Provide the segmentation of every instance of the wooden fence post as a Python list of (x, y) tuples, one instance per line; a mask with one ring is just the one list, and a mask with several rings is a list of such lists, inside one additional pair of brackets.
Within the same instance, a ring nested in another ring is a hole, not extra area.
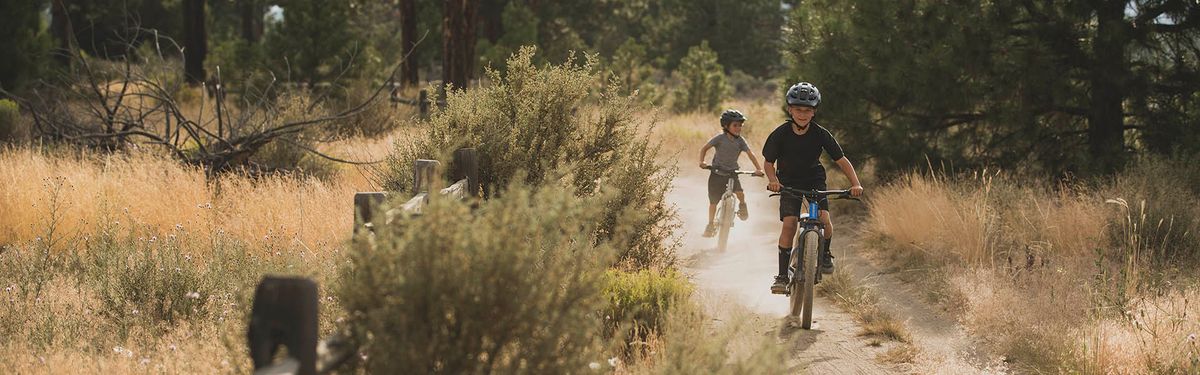
[(472, 197), (479, 197), (480, 193), (479, 185), (478, 166), (478, 154), (476, 149), (472, 148), (460, 148), (454, 152), (454, 169), (451, 178), (454, 182), (465, 178), (467, 181), (468, 195)]
[(372, 223), (376, 216), (379, 205), (386, 199), (386, 192), (357, 192), (354, 197), (354, 219), (355, 221), (353, 234), (356, 234), (365, 227), (365, 224)]
[(421, 89), (419, 92), (418, 103), (420, 119), (425, 120), (429, 119), (429, 112), (430, 106), (427, 89)]
[(281, 345), (286, 347), (290, 357), (299, 362), (298, 375), (313, 375), (317, 373), (316, 367), (318, 332), (318, 307), (319, 301), (316, 282), (303, 278), (266, 276), (258, 285), (253, 301), (252, 314), (247, 333), (249, 347), (253, 364), (256, 370), (263, 369), (272, 365), (272, 360)]
[(436, 171), (440, 163), (436, 160), (420, 159), (414, 161), (413, 178), (413, 194), (427, 193), (430, 192), (435, 180), (438, 176)]

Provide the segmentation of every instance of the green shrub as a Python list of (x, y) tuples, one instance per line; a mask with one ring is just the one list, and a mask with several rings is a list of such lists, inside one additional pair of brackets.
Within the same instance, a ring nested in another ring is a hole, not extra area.
[(436, 113), (426, 126), (427, 132), (397, 145), (397, 149), (389, 162), (391, 171), (385, 178), (389, 189), (406, 191), (411, 183), (411, 166), (414, 159), (434, 158), (458, 147), (473, 147), (478, 150), (481, 183), (487, 195), (498, 195), (501, 188), (515, 181), (530, 186), (564, 183), (572, 186), (577, 196), (593, 196), (603, 191), (619, 192), (598, 202), (604, 209), (594, 235), (596, 241), (616, 240), (614, 247), (622, 250), (618, 261), (632, 268), (663, 267), (673, 262), (673, 250), (667, 240), (671, 234), (673, 211), (664, 201), (673, 174), (655, 160), (657, 148), (640, 135), (639, 127), (653, 126), (652, 120), (636, 117), (641, 107), (636, 98), (619, 94), (619, 84), (613, 83), (602, 92), (592, 91), (606, 75), (596, 71), (594, 63), (590, 58), (582, 64), (571, 62), (539, 68), (533, 65), (534, 48), (526, 47), (508, 61), (506, 72), (488, 71), (490, 85), (475, 89), (449, 93), (445, 110)]
[(681, 85), (676, 89), (674, 97), (674, 107), (676, 111), (683, 112), (699, 110), (708, 111), (716, 110), (727, 95), (729, 90), (723, 66), (718, 62), (718, 54), (708, 46), (707, 40), (698, 45), (690, 48), (688, 54), (682, 59), (676, 72), (677, 78), (681, 81)]
[(684, 276), (675, 271), (657, 271), (645, 270), (634, 272), (626, 272), (618, 270), (609, 270), (606, 274), (604, 293), (609, 302), (608, 307), (604, 314), (610, 330), (616, 328), (623, 324), (630, 323), (633, 336), (643, 341), (649, 333), (660, 332), (665, 325), (668, 313), (678, 304), (685, 302), (690, 295), (692, 287)]
[(421, 215), (378, 227), (374, 236), (356, 242), (338, 290), (340, 299), (353, 316), (356, 339), (363, 343), (367, 359), (364, 364), (368, 373), (574, 373), (587, 371), (588, 363), (599, 360), (601, 318), (596, 314), (603, 309), (603, 271), (613, 251), (607, 244), (594, 245), (588, 237), (597, 224), (591, 219), (599, 214), (598, 206), (561, 188), (529, 189), (510, 187), (504, 196), (483, 202), (473, 211), (470, 203), (435, 198)]
[(20, 119), (18, 106), (15, 102), (5, 99), (0, 99), (0, 143), (8, 141), (15, 141), (19, 135), (19, 129)]

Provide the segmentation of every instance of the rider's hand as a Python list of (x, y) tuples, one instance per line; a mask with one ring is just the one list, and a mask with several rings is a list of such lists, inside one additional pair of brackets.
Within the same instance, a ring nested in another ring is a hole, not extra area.
[(709, 166), (710, 165), (704, 162), (700, 162), (699, 165), (701, 169), (708, 169)]
[(856, 185), (850, 188), (850, 192), (852, 197), (858, 197), (862, 196), (864, 189), (861, 185)]
[(777, 181), (772, 181), (768, 183), (767, 189), (770, 191), (774, 192), (778, 192), (782, 190), (782, 185)]
[(761, 170), (756, 170), (752, 175), (756, 177), (760, 177), (765, 175), (765, 173)]

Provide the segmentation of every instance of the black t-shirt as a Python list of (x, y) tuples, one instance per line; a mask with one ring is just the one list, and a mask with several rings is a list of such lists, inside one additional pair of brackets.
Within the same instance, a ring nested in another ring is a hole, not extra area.
[(841, 159), (844, 155), (841, 147), (829, 131), (814, 122), (810, 122), (809, 130), (803, 135), (797, 135), (792, 129), (792, 122), (788, 121), (776, 128), (768, 137), (764, 144), (762, 154), (766, 162), (775, 164), (776, 172), (782, 184), (786, 186), (793, 186), (824, 185), (826, 176), (824, 167), (820, 163), (820, 154), (822, 150), (828, 153), (831, 159), (835, 161)]

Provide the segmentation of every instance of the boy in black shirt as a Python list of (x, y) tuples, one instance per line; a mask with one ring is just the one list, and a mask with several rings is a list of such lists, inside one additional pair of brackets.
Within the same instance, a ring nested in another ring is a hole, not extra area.
[[(851, 195), (855, 197), (861, 196), (863, 189), (853, 166), (845, 156), (840, 146), (829, 131), (812, 121), (820, 100), (820, 94), (816, 87), (805, 81), (790, 87), (785, 97), (790, 120), (781, 125), (768, 136), (762, 152), (765, 162), (764, 168), (769, 181), (768, 189), (777, 193), (783, 186), (811, 190), (826, 190), (825, 171), (819, 160), (821, 151), (828, 153), (851, 183)], [(771, 288), (773, 293), (784, 293), (788, 282), (787, 267), (797, 227), (798, 216), (805, 208), (800, 200), (786, 195), (780, 197), (780, 219), (783, 223), (778, 243), (779, 272)], [(821, 244), (819, 263), (822, 273), (833, 273), (832, 257), (829, 247), (833, 232), (827, 199), (822, 199), (819, 203), (819, 218), (824, 226), (824, 237)]]

